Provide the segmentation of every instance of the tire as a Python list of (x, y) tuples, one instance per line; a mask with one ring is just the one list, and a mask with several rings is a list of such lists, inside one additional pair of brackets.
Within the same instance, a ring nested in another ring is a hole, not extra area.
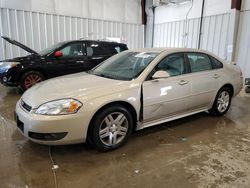
[(224, 88), (220, 89), (216, 96), (214, 103), (211, 109), (209, 110), (210, 114), (214, 115), (215, 116), (221, 116), (225, 114), (229, 109), (231, 104), (232, 95), (232, 91), (227, 87), (222, 87)]
[(31, 87), (37, 83), (41, 82), (41, 81), (45, 80), (45, 77), (40, 72), (34, 71), (30, 71), (26, 72), (21, 76), (20, 81), (20, 86), (22, 90), (23, 91), (24, 91)]
[(245, 93), (250, 93), (250, 86), (246, 86), (245, 89)]
[(88, 143), (89, 143), (97, 149), (101, 151), (108, 151), (116, 149), (120, 147), (126, 143), (132, 131), (133, 123), (133, 119), (131, 114), (127, 109), (122, 106), (118, 105), (113, 105), (115, 106), (110, 106), (103, 109), (98, 112), (93, 119), (91, 123), (89, 132), (88, 133)]

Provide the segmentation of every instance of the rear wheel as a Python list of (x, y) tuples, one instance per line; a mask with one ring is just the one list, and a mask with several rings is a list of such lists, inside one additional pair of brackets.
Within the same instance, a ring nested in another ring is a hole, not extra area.
[(223, 115), (229, 110), (231, 102), (232, 97), (232, 93), (230, 89), (226, 87), (223, 87), (218, 93), (215, 99), (212, 109), (209, 110), (209, 111), (212, 115), (219, 116)]
[(90, 143), (98, 149), (103, 151), (107, 151), (115, 149), (123, 145), (127, 141), (130, 134), (131, 134), (133, 122), (133, 119), (130, 113), (127, 109), (122, 106), (118, 105), (114, 105), (116, 106), (111, 106), (103, 109), (95, 116), (91, 124), (90, 130), (88, 136), (91, 141)]
[(20, 82), (20, 86), (23, 91), (24, 91), (36, 84), (44, 80), (45, 78), (40, 72), (34, 71), (29, 71), (25, 73), (21, 76)]

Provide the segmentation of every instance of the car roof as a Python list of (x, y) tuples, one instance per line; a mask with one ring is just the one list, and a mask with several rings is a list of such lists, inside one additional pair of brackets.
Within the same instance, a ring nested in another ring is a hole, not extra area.
[(211, 52), (207, 51), (207, 50), (191, 48), (170, 48), (164, 47), (162, 48), (141, 48), (129, 50), (129, 51), (142, 52), (146, 52), (151, 53), (149, 52), (156, 53), (169, 53), (186, 52), (198, 52), (207, 54), (211, 56), (215, 57), (221, 61), (223, 61), (223, 59), (222, 59), (216, 55)]
[(112, 44), (125, 45), (127, 45), (123, 43), (119, 43), (115, 41), (101, 40), (95, 40), (83, 39), (79, 39), (77, 40), (73, 40), (63, 41), (66, 45), (66, 43), (75, 42), (98, 42)]
[(172, 53), (185, 52), (195, 52), (204, 53), (213, 57), (217, 59), (221, 62), (226, 62), (223, 59), (213, 53), (206, 50), (193, 48), (168, 48), (164, 47), (166, 48), (141, 48), (129, 50), (127, 51), (136, 52), (146, 52), (151, 53), (149, 52), (156, 53), (160, 53), (158, 54), (164, 53), (168, 54)]
[(140, 48), (131, 50), (129, 51), (145, 52), (157, 52), (155, 53), (159, 52), (157, 53), (168, 52), (199, 52), (204, 53), (211, 54), (211, 52), (205, 50), (192, 48), (166, 48), (162, 47), (164, 48)]

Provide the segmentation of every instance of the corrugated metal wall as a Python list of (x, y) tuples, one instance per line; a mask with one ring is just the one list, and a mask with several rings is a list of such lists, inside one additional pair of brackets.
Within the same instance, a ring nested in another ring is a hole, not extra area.
[[(107, 37), (116, 37), (122, 38), (123, 42), (127, 43), (129, 48), (139, 48), (144, 46), (144, 26), (139, 24), (125, 23), (113, 21), (98, 20), (78, 17), (66, 16), (35, 12), (11, 9), (4, 8), (0, 8), (0, 36), (8, 36), (27, 45), (36, 50), (39, 51), (55, 43), (62, 41), (84, 38), (89, 39), (104, 39)], [(0, 59), (4, 59), (23, 55), (27, 54), (23, 50), (7, 43), (0, 39)]]
[[(154, 47), (179, 47), (198, 48), (199, 31), (200, 23), (200, 18), (192, 18), (194, 19), (183, 20), (179, 21), (169, 22), (158, 24), (155, 25), (154, 38)], [(216, 54), (225, 60), (227, 56), (228, 32), (230, 17), (230, 13), (223, 14), (210, 16), (208, 16), (203, 18), (202, 32), (201, 39), (201, 48), (208, 50)]]
[(250, 10), (246, 10), (240, 13), (240, 18), (238, 34), (237, 39), (236, 57), (236, 61), (240, 66), (242, 70), (244, 75), (246, 78), (250, 78)]

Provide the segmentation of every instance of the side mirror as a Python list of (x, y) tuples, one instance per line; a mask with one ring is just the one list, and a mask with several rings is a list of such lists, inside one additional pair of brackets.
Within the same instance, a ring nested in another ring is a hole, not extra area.
[(62, 57), (63, 55), (64, 54), (60, 51), (56, 51), (54, 54), (54, 57)]
[(163, 71), (159, 70), (161, 71), (157, 71), (153, 74), (152, 79), (155, 79), (166, 78), (170, 77), (169, 73), (165, 72), (167, 71)]

